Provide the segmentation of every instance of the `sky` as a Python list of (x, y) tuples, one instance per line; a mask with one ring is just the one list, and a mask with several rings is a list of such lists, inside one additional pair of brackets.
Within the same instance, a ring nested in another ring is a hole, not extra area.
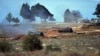
[(43, 5), (47, 8), (48, 8), (49, 11), (53, 14), (54, 14), (54, 18), (55, 18), (57, 22), (63, 22), (64, 17), (64, 13), (67, 8), (68, 8), (72, 11), (73, 10), (79, 10), (84, 18), (90, 18), (88, 19), (95, 18), (95, 17), (96, 16), (92, 15), (95, 10), (97, 4), (100, 3), (100, 0), (0, 0), (0, 21), (1, 23), (4, 19), (5, 21), (5, 18), (10, 11), (14, 17), (20, 17), (18, 18), (22, 20), (23, 19), (20, 15), (20, 9), (23, 3), (27, 3), (26, 2), (31, 6), (36, 4), (39, 3)]

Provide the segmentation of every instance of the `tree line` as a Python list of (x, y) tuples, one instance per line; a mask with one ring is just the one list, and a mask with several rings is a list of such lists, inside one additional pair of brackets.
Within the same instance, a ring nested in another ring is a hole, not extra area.
[[(41, 23), (47, 22), (48, 20), (51, 21), (56, 21), (56, 19), (52, 16), (54, 16), (45, 6), (38, 3), (37, 4), (30, 7), (28, 3), (23, 3), (20, 9), (20, 17), (21, 15), (24, 20), (28, 20), (32, 22), (35, 22), (36, 20), (35, 16), (36, 17), (40, 17)], [(80, 12), (81, 11), (75, 10), (71, 11), (70, 9), (66, 9), (64, 15), (64, 22), (78, 22), (78, 19), (79, 21), (82, 17), (83, 18)], [(95, 11), (93, 14), (94, 15), (98, 16), (96, 17), (98, 18), (91, 18), (92, 23), (93, 22), (100, 22), (100, 3), (98, 4), (97, 5)], [(18, 17), (14, 17), (13, 18), (12, 13), (8, 13), (6, 17), (6, 19), (10, 24), (10, 22), (19, 23), (20, 21)], [(86, 19), (83, 19), (82, 22), (90, 22), (90, 20)]]
[[(37, 4), (30, 7), (28, 3), (23, 3), (20, 10), (20, 17), (21, 15), (24, 20), (28, 20), (32, 22), (35, 22), (36, 20), (35, 16), (36, 17), (40, 17), (41, 23), (47, 22), (47, 20), (51, 21), (55, 21), (57, 19), (54, 19), (53, 14), (50, 12), (49, 11), (46, 7), (38, 3)], [(19, 18), (17, 16), (16, 18), (12, 17), (12, 15), (13, 14), (9, 13), (8, 14), (6, 17), (6, 19), (9, 23), (13, 21), (13, 22), (17, 23), (20, 22)]]
[(85, 23), (100, 23), (100, 3), (98, 3), (96, 7), (94, 13), (93, 11), (93, 15), (96, 15), (97, 18), (91, 18), (90, 20), (88, 19), (83, 19), (82, 22)]
[(78, 22), (78, 20), (82, 18), (82, 16), (80, 12), (81, 11), (76, 10), (70, 11), (70, 9), (66, 9), (65, 13), (64, 14), (64, 20), (65, 24), (67, 22)]
[(7, 13), (9, 14), (6, 16), (6, 19), (9, 23), (10, 25), (10, 22), (19, 23), (20, 21), (18, 17), (13, 17), (11, 13)]

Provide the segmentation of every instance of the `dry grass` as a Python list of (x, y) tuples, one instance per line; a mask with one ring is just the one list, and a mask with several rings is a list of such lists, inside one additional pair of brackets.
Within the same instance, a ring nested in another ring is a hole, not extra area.
[[(51, 44), (55, 44), (60, 47), (62, 51), (60, 52), (55, 52), (57, 51), (54, 52), (50, 51), (52, 52), (48, 52), (45, 50), (45, 46), (43, 50), (30, 52), (29, 51), (25, 51), (27, 52), (20, 50), (22, 51), (19, 50), (7, 53), (0, 53), (0, 56), (100, 56), (100, 43), (99, 45), (100, 41), (100, 37), (99, 39), (100, 35), (96, 34), (98, 35), (93, 34), (95, 35), (87, 34), (88, 35), (82, 34), (73, 34), (71, 35), (66, 35), (68, 36), (65, 35), (60, 37), (64, 37), (59, 39), (57, 38), (58, 39), (54, 38), (56, 39), (51, 39), (41, 38), (41, 39), (43, 43), (43, 44), (47, 45)], [(22, 40), (18, 40), (14, 41), (10, 41), (10, 43), (12, 43), (14, 47), (20, 47), (21, 46), (20, 42), (21, 44)]]
[(45, 51), (41, 51), (27, 52), (19, 52), (5, 53), (0, 53), (0, 56), (100, 56), (100, 53), (96, 53), (92, 51), (87, 51), (83, 53), (75, 52), (76, 51), (72, 51), (66, 50), (68, 51), (60, 52), (49, 52), (49, 53)]

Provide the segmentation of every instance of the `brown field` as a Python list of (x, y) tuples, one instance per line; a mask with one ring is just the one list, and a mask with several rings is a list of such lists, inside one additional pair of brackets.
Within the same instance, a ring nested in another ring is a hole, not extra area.
[[(22, 43), (22, 39), (16, 40), (9, 40), (9, 42), (13, 44), (13, 45), (16, 50), (12, 52), (6, 53), (0, 53), (0, 56), (100, 56), (100, 33), (99, 29), (83, 30), (78, 27), (73, 29), (75, 30), (74, 31), (76, 32), (72, 33), (60, 33), (58, 37), (56, 38), (48, 38), (40, 37), (40, 41), (41, 40), (43, 44), (43, 48), (42, 50), (32, 51), (34, 52), (27, 51), (23, 51), (21, 47)], [(60, 50), (56, 51), (50, 51), (46, 50), (46, 46), (47, 46), (49, 45), (53, 45), (58, 47), (62, 50), (58, 51)]]
[[(41, 39), (44, 45), (44, 46), (43, 50), (39, 51), (27, 52), (29, 51), (25, 52), (27, 51), (22, 51), (21, 48), (21, 42), (22, 40), (11, 41), (11, 42), (16, 49), (16, 51), (8, 53), (0, 53), (0, 56), (76, 56), (74, 55), (79, 56), (100, 56), (100, 43), (99, 45), (100, 41), (98, 40), (100, 40), (99, 36), (90, 37), (86, 37), (80, 36), (80, 38), (74, 38), (76, 37), (68, 38), (54, 39)], [(61, 51), (50, 51), (46, 50), (46, 46), (49, 45), (55, 45), (59, 47), (60, 49), (61, 47)]]

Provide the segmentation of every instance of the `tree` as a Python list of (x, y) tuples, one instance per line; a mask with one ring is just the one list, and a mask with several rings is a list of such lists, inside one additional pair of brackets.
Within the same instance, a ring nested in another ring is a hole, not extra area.
[(69, 18), (71, 17), (69, 17), (71, 13), (69, 9), (67, 9), (64, 14), (64, 22), (66, 22), (70, 21)]
[[(68, 8), (65, 12), (65, 14), (69, 14), (71, 13), (69, 9)], [(66, 16), (67, 15), (65, 15), (65, 16)]]
[(46, 7), (38, 3), (39, 4), (35, 4), (37, 5), (31, 7), (32, 16), (33, 15), (39, 17), (40, 17), (42, 23), (43, 22), (47, 22), (47, 20), (49, 17), (53, 17), (53, 14), (50, 13)]
[(28, 3), (24, 3), (26, 4), (23, 4), (20, 11), (20, 15), (25, 19), (31, 19), (32, 18), (31, 15), (30, 5), (29, 7)]
[(80, 12), (75, 10), (72, 11), (72, 12), (68, 9), (67, 9), (64, 14), (64, 22), (78, 22), (79, 19), (83, 17), (82, 16)]
[(6, 19), (9, 23), (9, 25), (12, 20), (12, 15), (13, 14), (9, 13), (8, 14), (6, 17)]
[(50, 18), (49, 16), (49, 21), (56, 21), (56, 19), (55, 19), (51, 16)]
[(34, 15), (32, 15), (30, 19), (31, 22), (34, 21), (34, 24), (36, 20)]
[(14, 18), (16, 17), (13, 17), (11, 13), (8, 13), (7, 17), (6, 18), (6, 19), (9, 23), (9, 25), (11, 21), (12, 22), (19, 23), (19, 21), (18, 17)]
[(98, 5), (97, 3), (96, 11), (92, 14), (95, 15), (99, 18), (100, 18), (100, 2)]
[(71, 12), (73, 13), (72, 14), (74, 18), (73, 20), (76, 22), (78, 22), (79, 19), (83, 17), (82, 16), (80, 12), (75, 10)]
[(19, 23), (20, 21), (18, 17), (14, 18), (11, 20), (16, 23)]
[(88, 19), (84, 19), (80, 21), (83, 23), (90, 23), (90, 20)]
[[(30, 7), (27, 3), (24, 3), (21, 8), (20, 13), (21, 16), (25, 19), (27, 19), (31, 21), (35, 21), (36, 20), (35, 17), (40, 17), (41, 18), (41, 22), (47, 22), (47, 20), (49, 17), (53, 17), (53, 14), (50, 13), (46, 7), (40, 4), (39, 3), (31, 7), (31, 10)], [(53, 18), (53, 20), (54, 20), (54, 19)]]
[(98, 19), (92, 18), (91, 21), (92, 23), (96, 23), (96, 20)]

